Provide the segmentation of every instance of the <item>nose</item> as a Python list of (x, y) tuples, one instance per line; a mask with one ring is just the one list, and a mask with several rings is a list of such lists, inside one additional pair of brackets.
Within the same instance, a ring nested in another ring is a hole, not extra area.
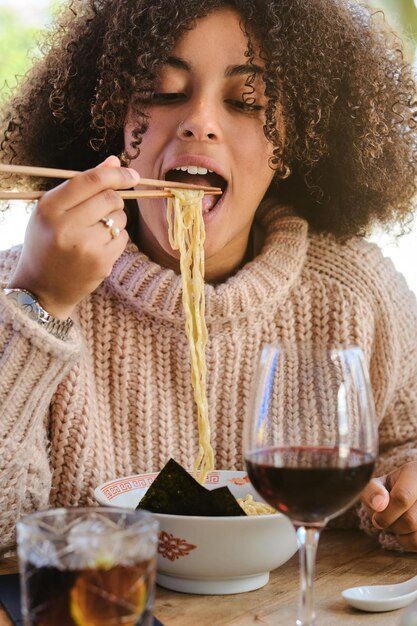
[(221, 136), (220, 124), (217, 116), (215, 107), (206, 101), (201, 101), (190, 108), (185, 117), (179, 124), (177, 132), (177, 136), (184, 141), (191, 141), (208, 142), (213, 143), (220, 140)]

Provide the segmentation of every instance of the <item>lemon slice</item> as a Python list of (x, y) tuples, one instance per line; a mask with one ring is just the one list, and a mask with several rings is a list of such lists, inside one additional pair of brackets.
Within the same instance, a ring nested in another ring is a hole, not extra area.
[(69, 607), (71, 616), (76, 626), (120, 626), (135, 626), (146, 607), (148, 592), (148, 581), (141, 568), (121, 566), (116, 566), (108, 570), (103, 569), (85, 570), (78, 576), (70, 592)]

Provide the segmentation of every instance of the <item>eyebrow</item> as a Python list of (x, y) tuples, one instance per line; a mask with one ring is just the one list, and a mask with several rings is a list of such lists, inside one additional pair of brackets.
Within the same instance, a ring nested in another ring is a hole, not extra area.
[[(225, 76), (230, 77), (245, 75), (263, 75), (264, 69), (258, 65), (250, 63), (235, 65), (226, 67)], [(166, 61), (166, 65), (183, 70), (189, 72), (193, 71), (192, 65), (183, 59), (179, 57), (173, 56), (169, 56)]]

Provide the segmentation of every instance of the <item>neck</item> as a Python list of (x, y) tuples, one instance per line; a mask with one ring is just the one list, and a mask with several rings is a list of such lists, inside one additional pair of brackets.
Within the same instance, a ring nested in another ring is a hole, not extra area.
[(205, 281), (212, 284), (217, 284), (223, 282), (236, 273), (242, 266), (253, 258), (252, 231), (248, 233), (244, 233), (240, 240), (229, 246), (223, 252), (220, 262), (217, 257), (209, 257), (205, 263)]
[[(237, 272), (244, 264), (252, 259), (254, 255), (252, 242), (251, 231), (248, 233), (244, 233), (222, 251), (220, 255), (213, 255), (205, 259), (205, 274), (204, 278), (207, 283), (214, 284), (222, 283)], [(176, 274), (181, 274), (180, 265), (179, 253), (175, 251), (169, 253), (162, 247), (143, 221), (139, 218), (140, 223), (138, 232), (137, 243), (141, 251), (145, 254), (154, 262), (167, 269), (172, 269)]]

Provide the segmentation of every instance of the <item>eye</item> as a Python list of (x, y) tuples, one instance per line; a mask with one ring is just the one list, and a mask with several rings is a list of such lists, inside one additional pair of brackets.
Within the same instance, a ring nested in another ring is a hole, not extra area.
[(263, 107), (260, 105), (258, 105), (254, 102), (246, 102), (243, 100), (227, 99), (226, 103), (243, 112), (254, 112), (263, 110)]
[(162, 105), (176, 103), (180, 101), (185, 98), (185, 94), (178, 92), (168, 93), (164, 92), (162, 93), (154, 93), (152, 97), (152, 103)]

